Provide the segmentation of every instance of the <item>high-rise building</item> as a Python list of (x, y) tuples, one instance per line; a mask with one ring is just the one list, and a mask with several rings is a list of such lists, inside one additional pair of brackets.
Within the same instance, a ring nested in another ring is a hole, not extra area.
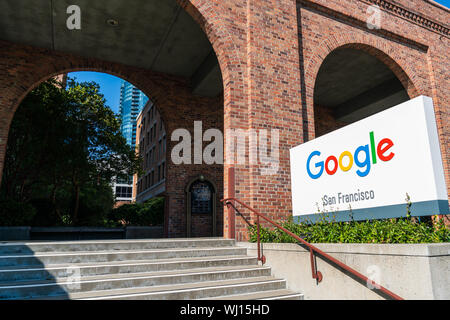
[(123, 135), (126, 139), (127, 143), (133, 147), (135, 147), (136, 137), (136, 120), (137, 116), (141, 111), (144, 107), (149, 99), (144, 93), (133, 85), (123, 80), (121, 85), (120, 104), (119, 110), (121, 117), (122, 121), (121, 130)]
[[(121, 131), (128, 144), (134, 148), (136, 143), (136, 119), (138, 115), (147, 103), (149, 99), (144, 93), (133, 85), (123, 80), (122, 81), (120, 92), (120, 102), (119, 109), (120, 117), (122, 122), (121, 127)], [(133, 177), (129, 177), (128, 179), (117, 179), (114, 183), (113, 188), (115, 197), (117, 202), (124, 203), (133, 201), (133, 187)]]

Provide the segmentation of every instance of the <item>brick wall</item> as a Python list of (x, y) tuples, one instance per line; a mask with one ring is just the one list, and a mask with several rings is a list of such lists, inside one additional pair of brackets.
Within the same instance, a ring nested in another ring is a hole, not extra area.
[[(173, 127), (193, 128), (193, 120), (205, 119), (206, 127), (272, 129), (280, 129), (280, 165), (278, 174), (273, 176), (262, 175), (259, 167), (247, 164), (236, 167), (236, 196), (277, 220), (291, 216), (289, 148), (315, 137), (316, 131), (314, 118), (315, 110), (313, 102), (315, 78), (324, 58), (335, 49), (344, 46), (366, 51), (383, 61), (398, 77), (411, 97), (423, 94), (433, 97), (447, 185), (450, 189), (450, 91), (448, 71), (450, 62), (447, 58), (450, 47), (448, 27), (444, 23), (449, 20), (449, 11), (424, 0), (405, 1), (358, 0), (177, 0), (206, 33), (217, 55), (222, 73), (224, 89), (223, 101), (192, 97), (183, 79), (149, 72), (141, 69), (40, 49), (0, 42), (0, 170), (2, 167), (8, 129), (14, 111), (21, 100), (31, 88), (50, 76), (74, 70), (97, 70), (117, 75), (133, 83), (154, 99), (168, 128), (168, 138)], [(184, 206), (183, 181), (206, 171), (223, 190), (227, 190), (228, 178), (226, 172), (229, 165), (204, 167), (200, 165), (170, 167), (168, 160), (168, 179), (179, 182), (179, 187), (168, 190), (170, 213), (168, 235), (182, 236), (185, 228), (182, 211)], [(382, 10), (381, 30), (369, 30), (366, 25), (368, 5), (379, 4)], [(246, 238), (244, 224), (237, 220), (238, 238)], [(226, 217), (222, 222), (224, 234), (229, 230)]]

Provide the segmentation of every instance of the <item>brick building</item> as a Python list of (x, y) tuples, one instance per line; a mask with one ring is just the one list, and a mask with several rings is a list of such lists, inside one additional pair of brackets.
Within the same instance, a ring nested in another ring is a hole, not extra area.
[[(0, 4), (0, 18), (3, 24), (0, 33), (0, 170), (3, 166), (9, 127), (15, 111), (25, 95), (42, 81), (54, 75), (77, 70), (92, 70), (114, 74), (139, 87), (157, 107), (165, 125), (168, 155), (177, 142), (170, 141), (171, 133), (178, 128), (185, 128), (194, 134), (194, 121), (202, 121), (203, 129), (279, 129), (279, 169), (277, 175), (263, 175), (260, 164), (232, 164), (236, 169), (235, 193), (238, 198), (275, 219), (286, 219), (291, 213), (289, 149), (300, 144), (404, 100), (423, 95), (433, 98), (447, 187), (450, 188), (450, 142), (449, 29), (449, 10), (433, 1), (423, 0), (194, 0), (135, 1), (136, 10), (108, 6), (106, 1), (96, 1), (96, 8), (80, 8), (92, 22), (83, 24), (81, 30), (68, 30), (65, 23), (68, 16), (61, 2), (50, 8), (43, 4), (34, 4), (34, 10), (21, 10), (19, 2), (7, 0)], [(215, 228), (218, 235), (228, 235), (229, 225), (219, 200), (228, 194), (228, 169), (233, 161), (226, 157), (225, 164), (175, 164), (166, 160), (166, 235), (172, 237), (186, 236), (191, 223), (191, 236), (205, 235)], [(189, 202), (187, 189), (198, 179), (214, 183), (214, 204), (217, 214), (215, 223), (188, 215)], [(245, 237), (245, 224), (236, 219), (236, 231), (239, 238)], [(118, 20), (116, 24), (106, 25), (104, 16)], [(208, 223), (208, 231), (194, 229)]]
[(142, 168), (144, 172), (141, 176), (134, 175), (135, 195), (132, 197), (139, 203), (143, 202), (154, 197), (163, 195), (165, 191), (166, 165), (166, 134), (164, 124), (158, 110), (150, 100), (137, 117), (136, 143), (136, 147), (142, 159)]

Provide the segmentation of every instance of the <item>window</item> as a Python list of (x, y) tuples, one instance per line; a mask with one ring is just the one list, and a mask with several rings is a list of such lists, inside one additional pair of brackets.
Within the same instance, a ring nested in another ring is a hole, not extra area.
[(211, 185), (207, 182), (198, 180), (192, 184), (189, 190), (191, 193), (191, 213), (212, 213), (212, 201), (213, 189)]
[(161, 179), (161, 165), (158, 165), (158, 181), (157, 179), (158, 183)]
[(155, 152), (155, 147), (153, 147), (152, 150), (153, 151), (152, 154), (152, 163), (156, 162), (155, 161), (156, 155), (155, 157), (156, 150)]
[(132, 187), (130, 187), (116, 186), (116, 197), (119, 198), (131, 198), (132, 196)]
[(164, 136), (163, 139), (163, 151), (165, 154), (166, 150), (166, 136)]
[(162, 165), (162, 179), (166, 178), (165, 177), (165, 162), (163, 162)]
[(155, 177), (154, 172), (153, 170), (151, 173), (151, 186), (155, 185), (154, 184), (154, 175)]

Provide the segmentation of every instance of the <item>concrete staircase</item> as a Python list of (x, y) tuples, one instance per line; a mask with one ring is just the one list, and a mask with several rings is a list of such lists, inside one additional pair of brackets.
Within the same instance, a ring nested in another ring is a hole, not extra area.
[(269, 267), (258, 265), (256, 257), (247, 256), (246, 248), (236, 247), (234, 240), (218, 238), (197, 238), (191, 239), (119, 240), (56, 242), (0, 243), (0, 299), (87, 299), (91, 300), (108, 299), (164, 299), (171, 300), (194, 299), (252, 299), (289, 299), (302, 300), (303, 295), (286, 289), (286, 280), (274, 278)]

